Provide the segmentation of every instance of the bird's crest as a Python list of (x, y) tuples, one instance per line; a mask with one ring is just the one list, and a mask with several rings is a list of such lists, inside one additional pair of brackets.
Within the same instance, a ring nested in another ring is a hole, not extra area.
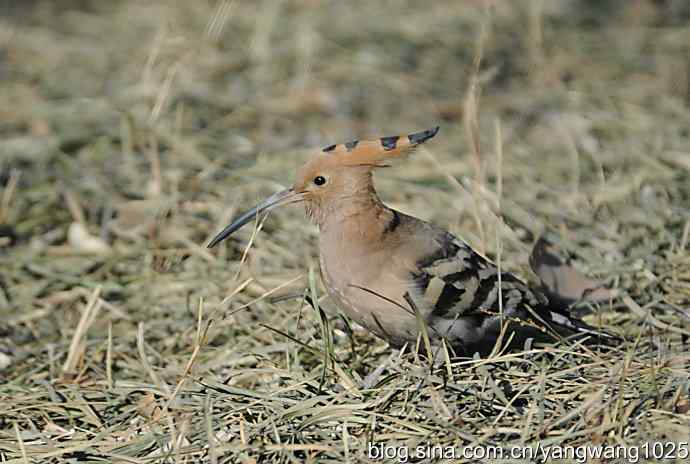
[(329, 157), (337, 157), (338, 162), (347, 165), (353, 165), (370, 164), (375, 165), (384, 160), (399, 157), (408, 153), (421, 144), (434, 137), (439, 130), (439, 126), (423, 131), (407, 135), (383, 137), (377, 140), (356, 140), (342, 144), (337, 144), (328, 146), (322, 149), (322, 152)]

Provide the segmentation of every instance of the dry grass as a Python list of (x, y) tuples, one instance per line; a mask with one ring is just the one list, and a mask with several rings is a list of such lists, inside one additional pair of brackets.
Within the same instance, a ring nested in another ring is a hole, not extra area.
[[(58, 2), (18, 2), (4, 8), (0, 27), (0, 462), (367, 462), (368, 444), (475, 446), (622, 444), (687, 441), (690, 431), (687, 336), (690, 301), (690, 111), (689, 10), (684, 1), (571, 1), (497, 2), (488, 12), (479, 1), (406, 2), (406, 7), (380, 2), (237, 2)], [(313, 148), (360, 137), (412, 132), (440, 123), (443, 129), (428, 150), (377, 176), (382, 197), (398, 208), (446, 227), (495, 258), (499, 249), (502, 267), (530, 278), (526, 260), (535, 237), (546, 232), (582, 270), (624, 291), (626, 296), (592, 312), (588, 320), (628, 337), (628, 342), (608, 352), (562, 344), (483, 359), (457, 359), (433, 368), (409, 353), (392, 352), (385, 343), (336, 317), (327, 299), (320, 299), (321, 314), (298, 299), (273, 302), (272, 297), (294, 292), (324, 294), (316, 278), (315, 231), (297, 207), (275, 212), (258, 231), (248, 227), (218, 251), (209, 252), (203, 245), (234, 213), (291, 181), (290, 174)]]

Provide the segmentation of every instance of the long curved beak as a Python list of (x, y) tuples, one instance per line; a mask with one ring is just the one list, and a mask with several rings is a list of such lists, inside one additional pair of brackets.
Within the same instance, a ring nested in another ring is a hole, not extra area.
[(213, 238), (207, 246), (210, 249), (246, 224), (259, 216), (263, 213), (268, 211), (279, 205), (301, 200), (300, 196), (291, 188), (277, 192), (272, 195), (256, 206), (242, 214)]

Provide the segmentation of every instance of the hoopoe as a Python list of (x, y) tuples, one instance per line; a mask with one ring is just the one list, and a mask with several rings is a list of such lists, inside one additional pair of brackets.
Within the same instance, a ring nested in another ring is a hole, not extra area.
[(515, 345), (530, 338), (555, 340), (562, 336), (589, 335), (599, 340), (617, 338), (612, 335), (599, 331), (570, 315), (566, 308), (551, 304), (544, 294), (530, 287), (511, 273), (499, 272), (496, 266), (454, 235), (434, 225), (390, 208), (379, 199), (373, 184), (373, 172), (387, 160), (401, 157), (435, 136), (439, 126), (428, 130), (403, 136), (384, 137), (374, 141), (355, 141), (326, 147), (299, 169), (293, 186), (273, 195), (240, 216), (212, 239), (208, 246), (213, 247), (244, 225), (276, 206), (299, 202), (305, 203), (307, 215), (319, 226), (319, 246), (321, 277), (330, 297), (351, 319), (396, 347), (416, 342), (424, 329), (433, 345), (439, 346), (442, 339), (459, 353), (489, 353), (505, 325), (504, 337)]

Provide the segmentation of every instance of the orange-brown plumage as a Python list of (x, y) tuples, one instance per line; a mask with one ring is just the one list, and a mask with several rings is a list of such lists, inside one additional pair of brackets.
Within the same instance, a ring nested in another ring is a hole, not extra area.
[(431, 224), (394, 210), (382, 203), (374, 189), (372, 173), (386, 161), (401, 157), (437, 134), (438, 127), (405, 136), (386, 137), (371, 141), (355, 141), (326, 147), (299, 169), (292, 187), (275, 194), (238, 218), (211, 241), (210, 248), (261, 213), (281, 204), (304, 201), (308, 216), (319, 226), (319, 250), (322, 278), (331, 298), (350, 318), (396, 346), (415, 341), (420, 333), (419, 317), (424, 323), (434, 344), (444, 339), (452, 346), (466, 352), (489, 352), (503, 325), (508, 324), (514, 341), (522, 342), (525, 338), (576, 334), (612, 338), (571, 317), (562, 307), (554, 307), (543, 294), (530, 288), (512, 274), (499, 272), (495, 266), (455, 236)]

